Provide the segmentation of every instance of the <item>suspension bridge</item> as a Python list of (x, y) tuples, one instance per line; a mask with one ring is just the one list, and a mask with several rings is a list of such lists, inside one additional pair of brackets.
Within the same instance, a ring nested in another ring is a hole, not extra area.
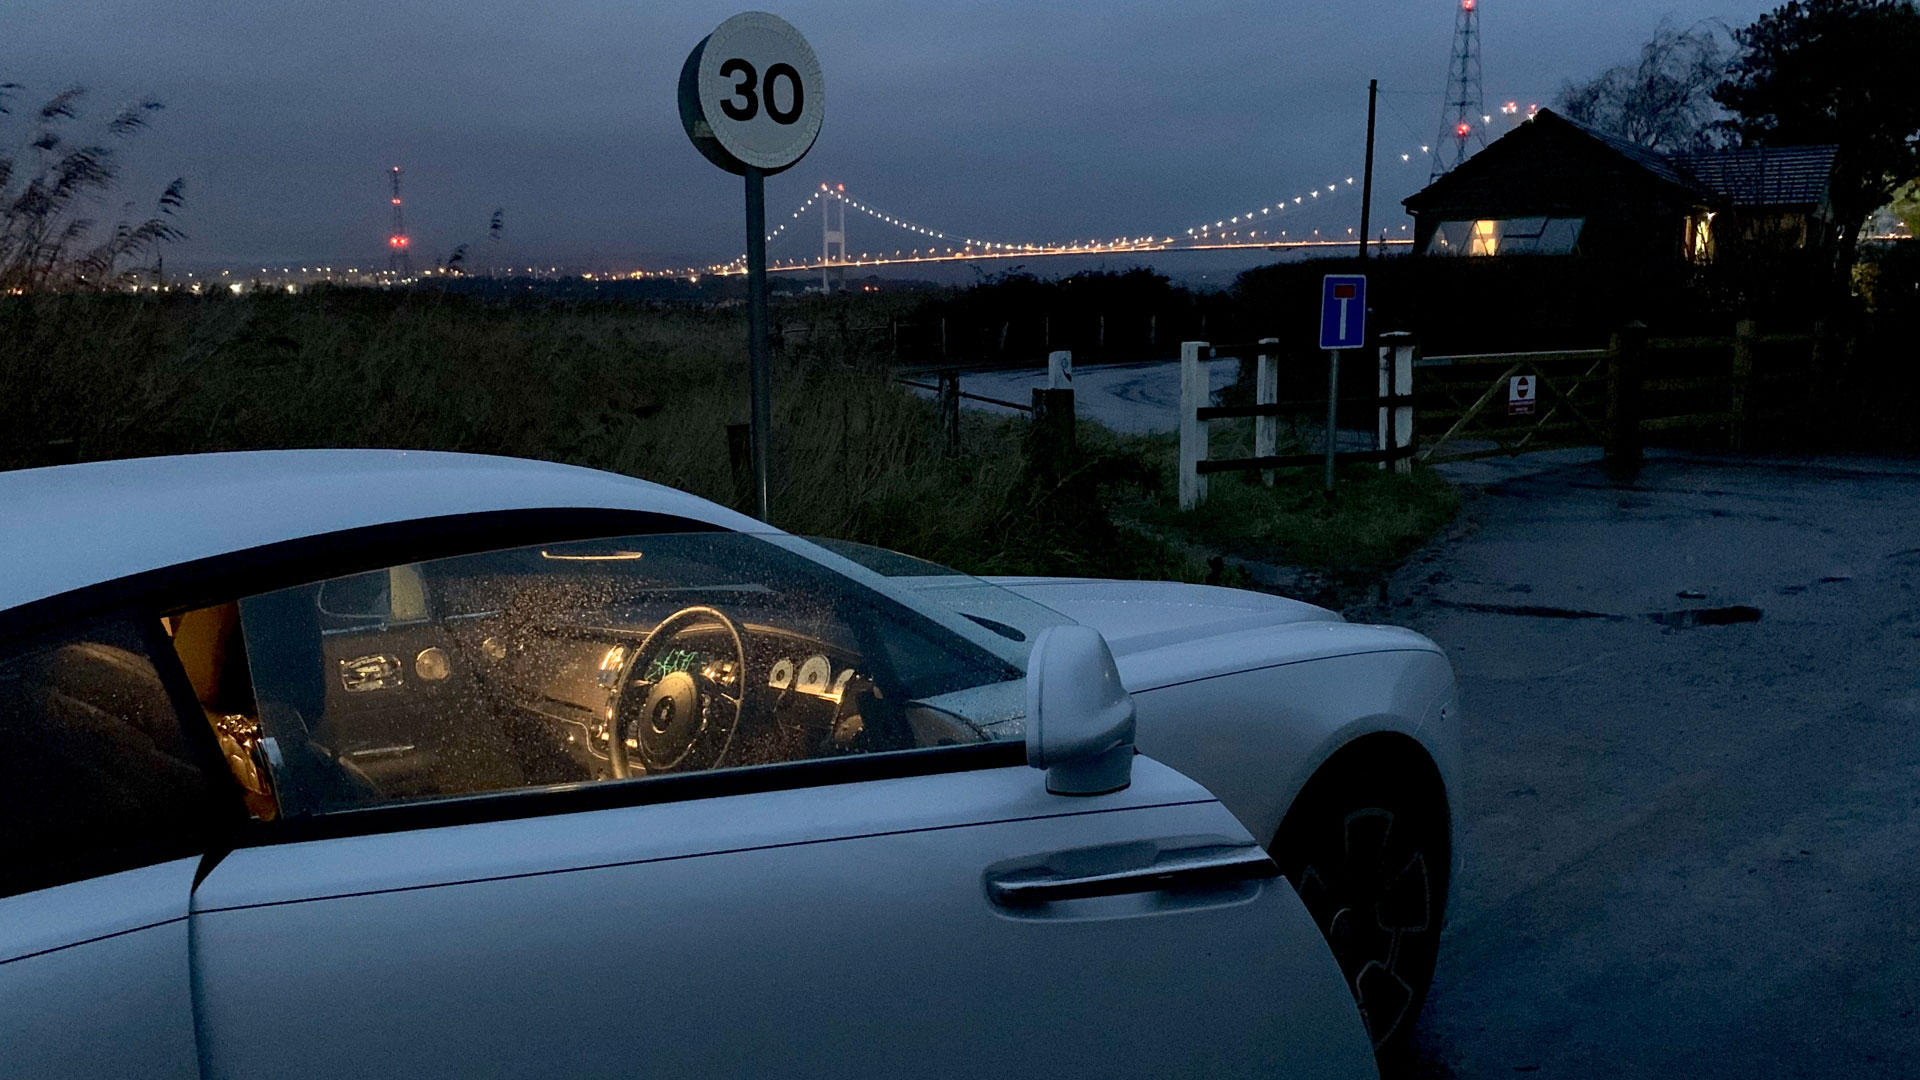
[[(787, 219), (767, 233), (769, 273), (821, 272), (823, 288), (832, 289), (848, 269), (997, 260), (1199, 252), (1357, 248), (1362, 242), (1358, 227), (1362, 186), (1354, 176), (1344, 176), (1176, 230), (1132, 231), (1115, 236), (1044, 240), (985, 239), (878, 208), (847, 192), (844, 184), (821, 183)], [(1479, 0), (1458, 0), (1441, 131), (1432, 144), (1375, 155), (1374, 180), (1387, 191), (1374, 204), (1391, 203), (1445, 173), (1506, 129), (1530, 119), (1539, 107), (1508, 100), (1496, 110), (1485, 108), (1480, 63)], [(726, 262), (706, 266), (609, 274), (607, 278), (630, 279), (745, 275), (748, 261), (744, 253)], [(876, 230), (857, 253), (848, 242), (847, 210), (868, 218)], [(1407, 224), (1386, 227), (1364, 241), (1387, 249), (1412, 245)], [(1411, 128), (1384, 97), (1379, 99), (1414, 139)], [(809, 239), (817, 222), (821, 242), (816, 253)]]
[[(1176, 230), (1051, 240), (989, 239), (929, 224), (867, 203), (840, 184), (821, 183), (785, 220), (768, 231), (768, 273), (821, 273), (826, 286), (849, 269), (1002, 260), (1246, 250), (1296, 250), (1358, 248), (1357, 223), (1362, 186), (1357, 176), (1346, 176)], [(1385, 155), (1375, 172), (1384, 189), (1411, 192), (1426, 181), (1432, 157), (1431, 145)], [(746, 273), (745, 254), (728, 261), (704, 266), (640, 270), (600, 275), (609, 279), (698, 279), (704, 276), (732, 276)], [(1391, 248), (1411, 244), (1405, 224), (1379, 229), (1369, 244)], [(847, 211), (851, 210), (873, 230), (857, 251), (847, 243)], [(1377, 204), (1394, 196), (1375, 194)]]

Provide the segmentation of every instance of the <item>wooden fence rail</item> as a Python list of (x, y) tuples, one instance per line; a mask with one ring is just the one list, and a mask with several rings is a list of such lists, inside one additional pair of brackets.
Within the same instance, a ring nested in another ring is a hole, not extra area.
[[(1822, 331), (1763, 334), (1747, 319), (1728, 337), (1650, 337), (1639, 323), (1620, 328), (1605, 348), (1424, 356), (1412, 334), (1382, 334), (1377, 348), (1377, 389), (1366, 391), (1331, 384), (1328, 397), (1280, 400), (1279, 338), (1215, 347), (1204, 341), (1183, 342), (1180, 355), (1179, 504), (1186, 510), (1206, 501), (1210, 476), (1233, 471), (1260, 471), (1269, 485), (1276, 469), (1348, 463), (1370, 463), (1406, 472), (1414, 459), (1431, 464), (1574, 446), (1597, 446), (1614, 462), (1638, 461), (1646, 434), (1707, 433), (1735, 451), (1751, 445), (1757, 425), (1790, 418), (1805, 410), (1769, 403), (1767, 393), (1809, 384), (1821, 361)], [(1049, 388), (1036, 390), (1031, 404), (966, 392), (960, 388), (960, 367), (898, 372), (896, 382), (936, 394), (949, 451), (958, 449), (960, 401), (970, 400), (1029, 413), (1036, 426), (1031, 450), (1047, 457), (1072, 453), (1072, 353), (1055, 350), (1049, 357)], [(1255, 364), (1255, 402), (1244, 405), (1213, 405), (1207, 360), (1235, 357)], [(1279, 420), (1325, 411), (1329, 438), (1323, 454), (1279, 454)], [(1246, 457), (1214, 458), (1209, 449), (1208, 424), (1237, 418), (1254, 420), (1254, 453)], [(1337, 418), (1342, 410), (1374, 410), (1377, 417), (1373, 448), (1347, 451), (1337, 449)], [(1513, 379), (1530, 379), (1538, 391), (1525, 411), (1513, 406)], [(1781, 369), (1783, 350), (1807, 350)], [(1773, 370), (1763, 370), (1762, 353), (1771, 354)], [(934, 383), (905, 376), (935, 374)]]

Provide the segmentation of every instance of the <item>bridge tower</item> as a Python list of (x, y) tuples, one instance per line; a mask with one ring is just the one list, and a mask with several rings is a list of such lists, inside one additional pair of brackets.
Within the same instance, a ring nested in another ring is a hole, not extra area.
[(390, 168), (392, 224), (389, 240), (389, 271), (402, 276), (410, 276), (411, 270), (409, 251), (409, 239), (404, 224), (401, 193), (401, 168), (397, 165)]
[(1458, 4), (1441, 128), (1434, 144), (1429, 182), (1456, 167), (1475, 151), (1486, 146), (1481, 57), (1481, 37), (1478, 22), (1478, 0), (1457, 0)]
[(822, 279), (823, 292), (845, 291), (845, 274), (844, 261), (846, 257), (844, 185), (839, 184), (826, 189), (822, 204), (823, 224)]

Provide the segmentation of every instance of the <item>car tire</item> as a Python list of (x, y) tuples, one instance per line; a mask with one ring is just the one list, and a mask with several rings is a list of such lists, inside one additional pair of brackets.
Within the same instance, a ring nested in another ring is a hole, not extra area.
[(1436, 780), (1425, 780), (1416, 769), (1351, 758), (1331, 763), (1310, 781), (1279, 829), (1269, 850), (1329, 943), (1358, 1005), (1378, 1055), (1406, 1044), (1424, 1002), (1435, 968), (1449, 875), (1448, 822)]

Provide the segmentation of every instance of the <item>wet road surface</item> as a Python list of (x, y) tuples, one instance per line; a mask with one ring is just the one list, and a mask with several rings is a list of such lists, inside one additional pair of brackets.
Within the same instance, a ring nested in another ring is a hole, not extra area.
[(1865, 460), (1790, 461), (1656, 456), (1628, 483), (1590, 464), (1501, 480), (1470, 501), (1462, 528), (1399, 572), (1388, 619), (1424, 631), (1448, 649), (1462, 683), (1467, 722), (1462, 873), (1454, 885), (1438, 975), (1409, 1060), (1388, 1076), (1908, 1076), (1920, 1069), (1920, 613), (1920, 464)]

